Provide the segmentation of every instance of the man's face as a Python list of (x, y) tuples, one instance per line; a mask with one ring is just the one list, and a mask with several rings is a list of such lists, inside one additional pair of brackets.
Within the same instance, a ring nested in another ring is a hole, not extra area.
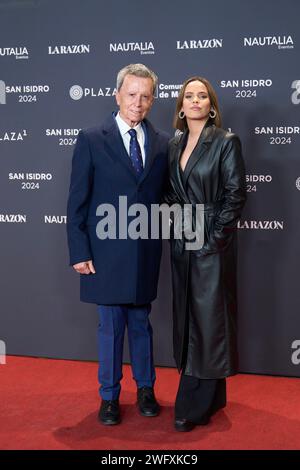
[(117, 92), (116, 97), (117, 104), (119, 105), (121, 118), (129, 125), (133, 127), (143, 120), (151, 108), (154, 99), (153, 94), (153, 83), (151, 78), (145, 78), (129, 74), (126, 75), (120, 90)]

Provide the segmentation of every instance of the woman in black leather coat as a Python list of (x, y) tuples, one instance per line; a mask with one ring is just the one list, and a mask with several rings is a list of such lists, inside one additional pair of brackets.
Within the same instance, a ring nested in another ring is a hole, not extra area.
[(175, 406), (175, 428), (179, 431), (191, 431), (196, 425), (207, 424), (212, 414), (226, 405), (226, 388), (225, 377), (237, 374), (238, 362), (237, 358), (236, 311), (236, 229), (246, 198), (245, 173), (240, 141), (237, 136), (222, 129), (219, 108), (216, 95), (211, 85), (205, 78), (193, 77), (185, 81), (178, 97), (174, 122), (174, 127), (183, 132), (170, 141), (169, 154), (170, 188), (166, 196), (166, 201), (170, 206), (174, 203), (191, 205), (204, 204), (204, 243), (201, 249), (187, 250), (184, 243), (171, 238), (171, 250), (174, 328), (174, 356), (181, 375)]

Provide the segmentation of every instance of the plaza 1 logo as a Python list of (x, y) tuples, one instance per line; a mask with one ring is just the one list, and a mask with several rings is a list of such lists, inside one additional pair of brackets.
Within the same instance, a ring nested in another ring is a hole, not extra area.
[(0, 80), (0, 104), (7, 104), (8, 99), (8, 95), (17, 95), (17, 101), (20, 103), (34, 103), (38, 101), (40, 95), (49, 93), (50, 89), (49, 85), (11, 85), (13, 86), (8, 85), (2, 80)]
[(233, 90), (235, 98), (238, 98), (242, 99), (247, 98), (256, 98), (258, 93), (256, 91), (262, 88), (271, 88), (273, 84), (272, 79), (268, 78), (260, 78), (258, 79), (239, 79), (221, 80), (219, 83), (220, 88), (225, 89)]
[(296, 184), (295, 182), (296, 185), (296, 187), (300, 192), (300, 178), (299, 176), (296, 180)]
[(116, 95), (117, 91), (116, 88), (110, 87), (83, 87), (79, 85), (74, 85), (70, 87), (69, 92), (70, 97), (74, 100), (77, 101), (83, 98), (108, 97), (111, 97)]
[(59, 138), (55, 140), (57, 140), (59, 146), (70, 146), (75, 144), (80, 130), (80, 128), (49, 128), (45, 130), (45, 133), (47, 137), (54, 137)]
[(274, 145), (288, 145), (292, 143), (293, 138), (300, 135), (300, 126), (285, 126), (278, 125), (274, 126), (259, 126), (255, 127), (254, 132), (255, 135), (268, 136), (269, 144)]
[(294, 80), (292, 83), (291, 88), (295, 90), (292, 94), (291, 97), (291, 99), (292, 103), (296, 105), (300, 103), (300, 80)]
[(2, 133), (0, 130), (0, 142), (19, 142), (24, 140), (28, 135), (28, 131), (25, 129), (21, 130), (23, 131), (6, 131)]

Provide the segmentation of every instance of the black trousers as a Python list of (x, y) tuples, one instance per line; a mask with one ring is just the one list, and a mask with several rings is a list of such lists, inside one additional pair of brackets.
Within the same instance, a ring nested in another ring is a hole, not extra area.
[(218, 410), (226, 406), (226, 379), (200, 379), (192, 376), (184, 375), (182, 372), (181, 376), (175, 404), (175, 419), (186, 419), (196, 424), (200, 424), (207, 421)]

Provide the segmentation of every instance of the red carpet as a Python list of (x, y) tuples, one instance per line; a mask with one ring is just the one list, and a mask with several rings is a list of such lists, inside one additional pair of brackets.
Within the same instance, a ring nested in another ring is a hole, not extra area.
[(6, 365), (0, 365), (0, 449), (120, 449), (159, 449), (170, 450), (183, 449), (187, 450), (200, 449), (300, 449), (300, 379), (247, 375), (241, 375), (228, 379), (228, 406), (214, 416), (211, 423), (205, 427), (198, 427), (190, 433), (179, 433), (173, 430), (173, 406), (178, 380), (178, 375), (176, 369), (157, 368), (156, 394), (162, 406), (161, 416), (154, 418), (145, 418), (138, 415), (135, 405), (135, 384), (132, 380), (130, 366), (124, 366), (124, 375), (121, 398), (122, 412), (122, 424), (114, 427), (105, 427), (97, 423), (97, 414), (99, 403), (97, 388), (97, 363), (16, 357), (8, 356)]

